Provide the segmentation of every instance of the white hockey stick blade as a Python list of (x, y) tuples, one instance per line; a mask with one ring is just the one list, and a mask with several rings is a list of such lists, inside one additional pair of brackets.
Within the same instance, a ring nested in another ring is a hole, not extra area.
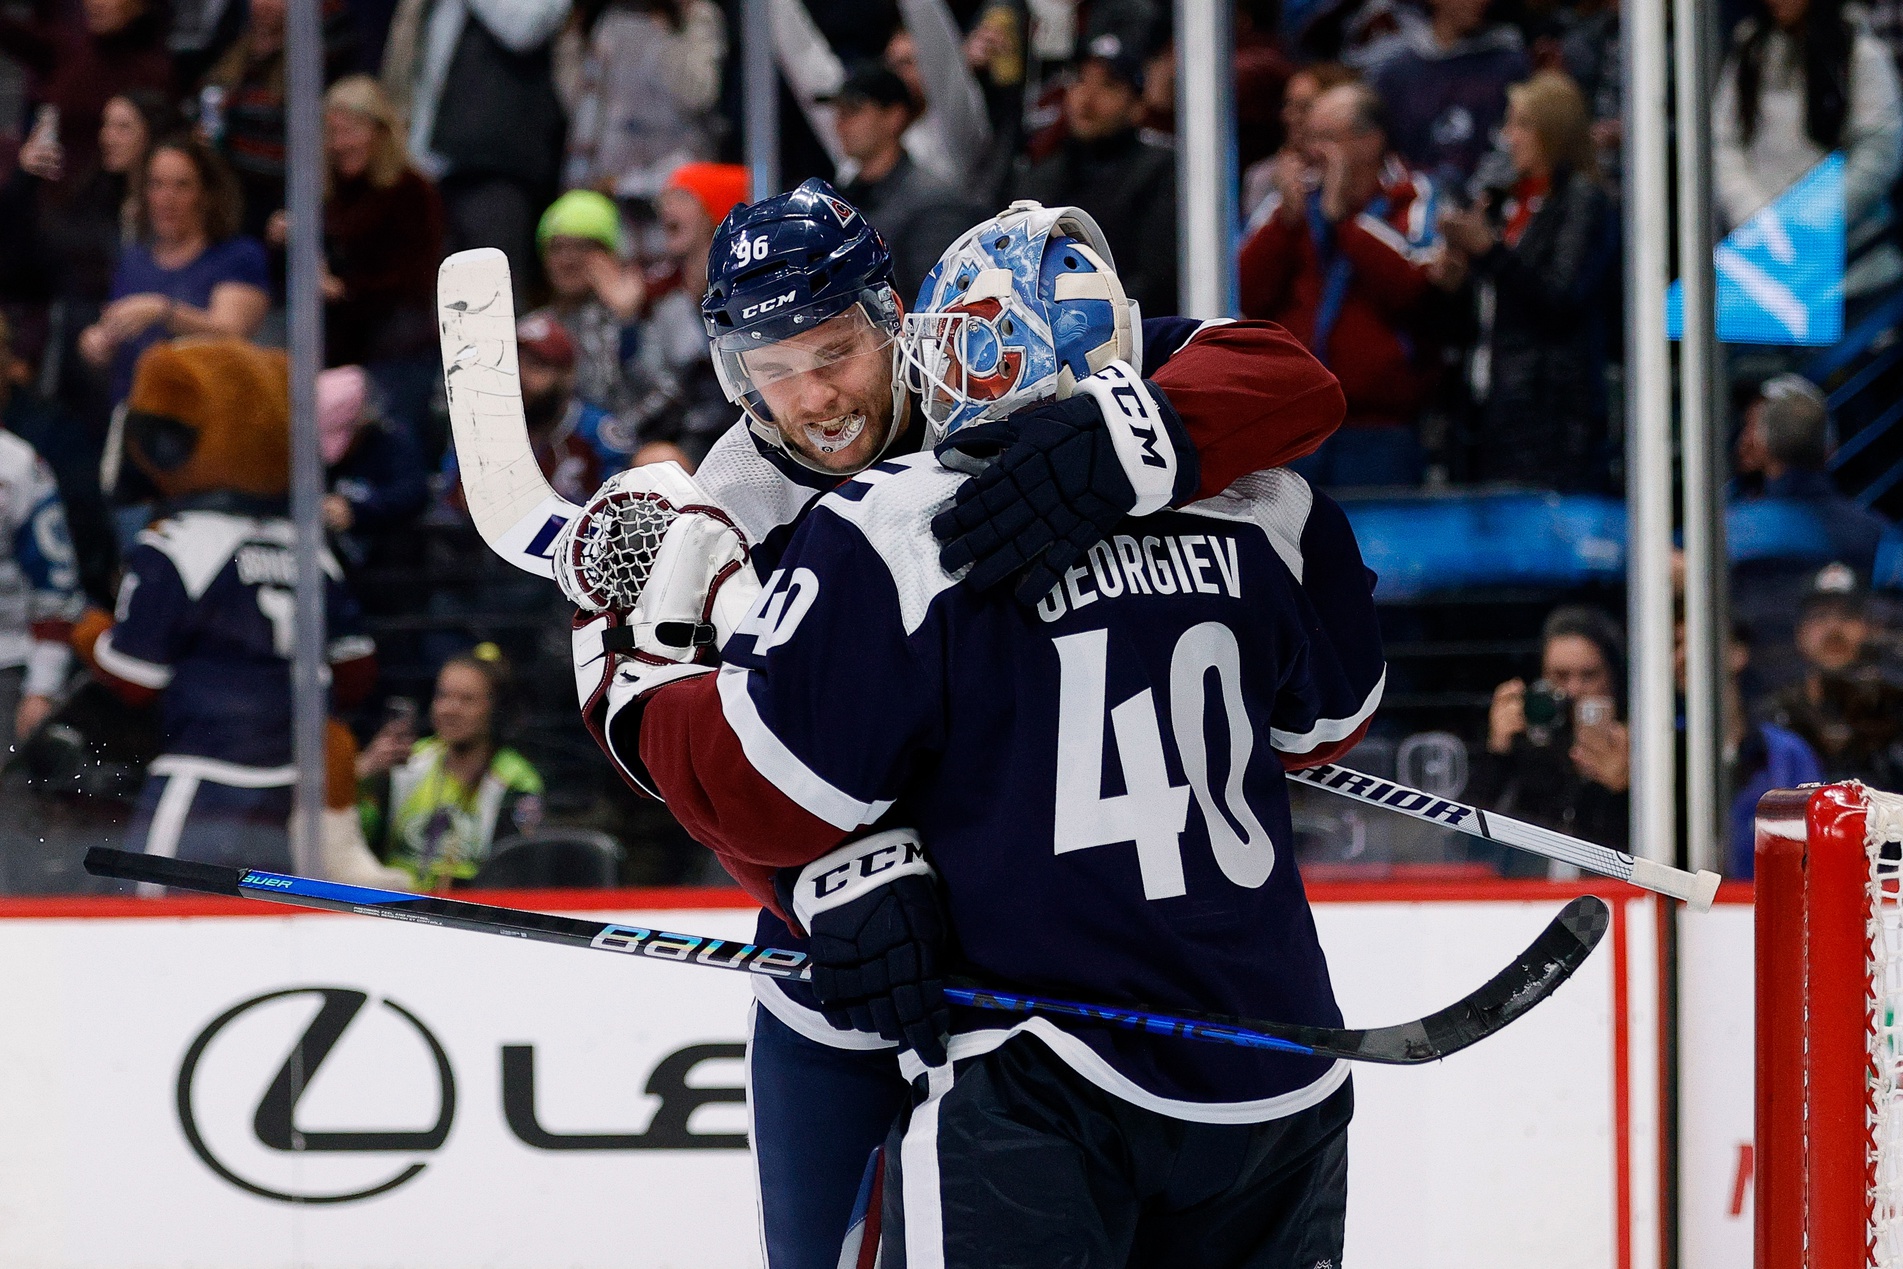
[(1626, 882), (1643, 889), (1685, 902), (1696, 912), (1710, 911), (1721, 879), (1716, 873), (1705, 871), (1696, 874), (1579, 839), (1556, 831), (1443, 798), (1332, 763), (1290, 772), (1289, 778), (1350, 799), (1575, 866), (1584, 871)]
[(505, 254), (492, 247), (451, 254), (439, 267), (438, 315), (448, 408), (466, 505), (480, 534), (489, 547), (509, 563), (540, 577), (553, 578), (550, 554), (556, 534), (580, 509), (556, 493), (543, 475), (531, 447), (520, 392), (511, 276)]

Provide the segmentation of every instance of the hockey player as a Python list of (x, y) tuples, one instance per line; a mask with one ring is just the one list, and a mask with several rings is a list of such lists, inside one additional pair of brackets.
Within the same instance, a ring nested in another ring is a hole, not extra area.
[[(165, 495), (163, 512), (126, 556), (114, 614), (90, 610), (74, 632), (75, 644), (96, 674), (132, 704), (160, 701), (165, 750), (151, 765), (128, 836), (130, 849), (226, 865), (287, 869), (291, 866), (288, 830), (296, 772), (291, 755), (291, 660), (295, 643), (293, 527), (285, 513), (289, 470), (289, 396), (286, 358), (238, 340), (193, 340), (157, 345), (139, 358), (127, 406), (124, 453)], [(364, 636), (335, 559), (323, 552), (333, 695), (346, 706), (366, 693), (375, 678), (373, 644)]]
[[(797, 515), (825, 490), (887, 453), (911, 452), (924, 432), (923, 414), (892, 372), (899, 309), (877, 237), (819, 181), (740, 212), (721, 228), (705, 310), (723, 380), (747, 416), (717, 444), (697, 475), (702, 486), (740, 525), (752, 544), (750, 560), (760, 579), (769, 578)], [(769, 984), (761, 993), (750, 1054), (754, 1131), (768, 1259), (773, 1269), (834, 1266), (864, 1162), (908, 1096), (884, 1038), (829, 1026), (803, 993)], [(1339, 421), (1339, 393), (1285, 333), (1264, 323), (1208, 324), (1143, 322), (1143, 353), (1159, 396), (1181, 410), (1175, 450), (1184, 467), (1200, 462), (1201, 482), (1182, 471), (1180, 499), (1216, 492), (1245, 471), (1278, 465), (1313, 449)], [(1091, 395), (1026, 410), (982, 437), (1007, 455), (986, 480), (968, 483), (946, 528), (964, 538), (946, 549), (975, 562), (970, 578), (997, 584), (1026, 564), (1062, 574), (1136, 498)], [(1060, 379), (1089, 375), (1093, 365), (1082, 354), (1022, 379), (1016, 402), (1051, 395)], [(578, 674), (586, 698), (600, 676), (598, 627), (585, 621), (578, 636)], [(1058, 227), (1100, 244), (1086, 218), (1052, 213), (1043, 222), (1046, 235)], [(763, 914), (760, 939), (782, 946), (790, 936), (772, 910)], [(815, 347), (805, 333), (843, 315), (827, 332), (839, 342)], [(1116, 330), (1107, 302), (1089, 313), (1093, 323)]]
[(52, 471), (26, 441), (0, 429), (0, 541), (7, 543), (0, 555), (0, 754), (10, 741), (23, 740), (47, 718), (71, 663), (68, 635), (83, 606), (64, 509)]
[[(757, 896), (811, 932), (815, 987), (828, 1016), (903, 1043), (902, 1068), (926, 1093), (886, 1157), (887, 1263), (990, 1265), (1088, 1262), (1229, 1263), (1268, 1251), (1267, 1263), (1339, 1263), (1345, 1188), (1346, 1067), (1325, 1061), (1227, 1052), (1095, 1026), (1032, 1019), (1005, 1030), (978, 1016), (947, 1016), (938, 983), (951, 945), (987, 981), (1055, 994), (1340, 1025), (1325, 967), (1292, 859), (1284, 766), (1332, 761), (1363, 733), (1384, 681), (1368, 575), (1340, 510), (1288, 472), (1258, 473), (1218, 496), (1114, 525), (1032, 610), (966, 585), (940, 563), (930, 524), (963, 481), (926, 454), (882, 463), (818, 501), (711, 671), (662, 638), (680, 616), (701, 613), (732, 570), (691, 570), (687, 559), (722, 561), (720, 520), (686, 515), (670, 529), (651, 582), (631, 613), (597, 619), (626, 629), (635, 654), (597, 660), (590, 718), (628, 775), (663, 794), (678, 816)], [(999, 399), (992, 367), (1015, 383), (1055, 354), (1037, 335), (1087, 318), (1061, 301), (1092, 296), (1091, 279), (1043, 290), (1080, 252), (1005, 216), (996, 237), (967, 238), (927, 289), (933, 313), (917, 330), (923, 402), (950, 449)], [(1123, 451), (1180, 473), (1166, 409), (1131, 367), (1112, 359), (1077, 383)], [(1135, 472), (1137, 497), (1160, 509), (1172, 485)], [(1310, 360), (1304, 372), (1341, 409), (1330, 375)]]

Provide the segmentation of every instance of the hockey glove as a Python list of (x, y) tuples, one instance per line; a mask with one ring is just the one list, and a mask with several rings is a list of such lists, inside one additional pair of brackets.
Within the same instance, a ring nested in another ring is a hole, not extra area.
[(932, 529), (941, 542), (941, 563), (948, 572), (970, 565), (969, 583), (987, 590), (1021, 573), (1015, 594), (1024, 604), (1039, 602), (1123, 516), (1146, 515), (1188, 498), (1201, 483), (1198, 458), (1183, 423), (1158, 386), (1144, 381), (1125, 363), (1115, 362), (1077, 384), (1072, 396), (1024, 407), (1002, 420), (959, 429), (936, 448), (946, 467), (981, 470), (958, 489), (952, 505), (933, 518)]
[(908, 830), (887, 830), (846, 844), (799, 870), (783, 869), (776, 880), (783, 906), (809, 933), (813, 988), (831, 1025), (874, 1032), (913, 1051), (930, 1067), (946, 1061), (945, 1036), (950, 1027), (942, 980), (948, 926), (934, 871), (926, 860), (918, 837)]

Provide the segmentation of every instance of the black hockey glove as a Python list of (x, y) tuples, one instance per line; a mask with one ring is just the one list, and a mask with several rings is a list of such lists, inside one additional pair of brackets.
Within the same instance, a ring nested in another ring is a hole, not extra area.
[(1016, 594), (1021, 603), (1037, 603), (1126, 515), (1146, 515), (1188, 498), (1201, 482), (1198, 458), (1182, 421), (1157, 385), (1142, 380), (1123, 362), (1115, 362), (1077, 384), (1071, 397), (1030, 405), (999, 421), (959, 429), (938, 446), (936, 453), (947, 466), (965, 470), (989, 463), (957, 491), (953, 505), (935, 516), (931, 527), (942, 544), (940, 562), (950, 572), (970, 564), (969, 583), (987, 590), (1021, 572)]
[(874, 1032), (913, 1051), (930, 1067), (945, 1062), (949, 1014), (942, 994), (947, 924), (935, 873), (925, 858), (918, 837), (908, 830), (890, 830), (848, 843), (800, 870), (784, 869), (775, 880), (783, 906), (809, 933), (813, 988), (831, 1025)]

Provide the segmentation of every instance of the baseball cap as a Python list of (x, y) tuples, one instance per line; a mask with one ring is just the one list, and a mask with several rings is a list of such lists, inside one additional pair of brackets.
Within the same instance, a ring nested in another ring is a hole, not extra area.
[(1834, 606), (1856, 614), (1863, 612), (1866, 600), (1866, 592), (1855, 570), (1843, 562), (1833, 562), (1826, 565), (1814, 575), (1800, 601), (1799, 619), (1819, 607)]
[(557, 236), (578, 238), (597, 242), (611, 252), (620, 254), (622, 243), (620, 217), (614, 202), (601, 193), (591, 190), (572, 190), (555, 200), (543, 214), (537, 228), (537, 246), (545, 250), (550, 239)]
[(868, 61), (855, 66), (846, 76), (838, 89), (819, 100), (840, 103), (868, 102), (882, 106), (914, 105), (910, 92), (899, 75), (883, 63)]
[(576, 351), (572, 341), (560, 323), (544, 313), (532, 313), (517, 321), (517, 342), (519, 354), (529, 357), (545, 365), (561, 370), (572, 369), (576, 360)]

